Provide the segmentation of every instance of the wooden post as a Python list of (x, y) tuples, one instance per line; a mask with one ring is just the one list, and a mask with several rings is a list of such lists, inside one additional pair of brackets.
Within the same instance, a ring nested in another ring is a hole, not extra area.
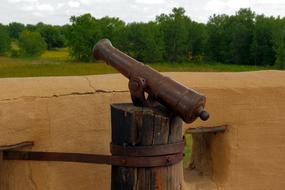
[[(112, 130), (112, 143), (118, 145), (144, 146), (149, 145), (158, 145), (174, 143), (182, 141), (182, 121), (180, 118), (171, 116), (164, 111), (156, 109), (136, 107), (131, 104), (111, 104)], [(132, 168), (116, 166), (112, 166), (112, 176), (111, 189), (114, 190), (182, 190), (183, 174), (183, 166), (182, 161), (179, 163), (171, 166), (150, 168)]]

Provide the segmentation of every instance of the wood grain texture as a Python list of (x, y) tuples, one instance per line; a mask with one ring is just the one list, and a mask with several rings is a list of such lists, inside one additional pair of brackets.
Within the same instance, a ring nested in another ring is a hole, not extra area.
[[(175, 117), (163, 110), (151, 108), (143, 108), (135, 107), (131, 104), (114, 104), (111, 106), (112, 128), (112, 143), (119, 145), (138, 146), (159, 145), (173, 143), (182, 141), (182, 122), (180, 118)], [(178, 190), (182, 189), (183, 173), (182, 162), (175, 165), (166, 167), (144, 168), (131, 168), (112, 166), (112, 178), (111, 189), (114, 190)]]

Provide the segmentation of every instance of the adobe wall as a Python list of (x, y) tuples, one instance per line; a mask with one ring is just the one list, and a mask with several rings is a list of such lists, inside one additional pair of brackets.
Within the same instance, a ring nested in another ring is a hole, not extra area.
[[(206, 95), (207, 99), (207, 109), (211, 114), (210, 120), (206, 122), (197, 121), (191, 125), (185, 125), (185, 128), (202, 126), (206, 127), (227, 124), (228, 128), (225, 133), (213, 135), (210, 140), (209, 154), (211, 155), (212, 171), (212, 176), (193, 175), (193, 171), (185, 170), (185, 189), (254, 190), (284, 190), (285, 184), (285, 72), (277, 71), (265, 71), (261, 72), (227, 73), (165, 73), (170, 77)], [(70, 77), (52, 77), (0, 79), (0, 145), (12, 144), (28, 140), (36, 142), (33, 151), (49, 151), (95, 153), (109, 154), (110, 132), (110, 103), (131, 102), (127, 87), (127, 80), (117, 73), (109, 75)], [(85, 164), (42, 162), (0, 161), (0, 190), (31, 190), (35, 189), (46, 190), (110, 189), (110, 167), (104, 166)]]

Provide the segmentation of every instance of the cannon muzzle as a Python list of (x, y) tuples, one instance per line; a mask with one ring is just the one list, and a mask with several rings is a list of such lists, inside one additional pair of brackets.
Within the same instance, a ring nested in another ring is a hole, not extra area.
[[(205, 121), (209, 118), (209, 114), (204, 109), (206, 98), (202, 95), (195, 91), (167, 77), (164, 76), (150, 67), (130, 57), (112, 46), (111, 42), (107, 39), (103, 39), (96, 44), (93, 51), (94, 57), (98, 60), (104, 60), (107, 64), (112, 66), (129, 79), (129, 87), (133, 103), (136, 106), (152, 106), (158, 103), (166, 107), (166, 108), (182, 118), (187, 123), (191, 123), (198, 117)], [(145, 98), (145, 91), (148, 95), (148, 99)]]

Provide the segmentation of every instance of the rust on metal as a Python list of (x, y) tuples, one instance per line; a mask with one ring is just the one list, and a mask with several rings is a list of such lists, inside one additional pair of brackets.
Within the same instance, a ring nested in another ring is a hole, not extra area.
[(91, 163), (100, 164), (104, 164), (117, 166), (132, 167), (155, 167), (168, 166), (173, 165), (180, 162), (184, 158), (182, 153), (170, 155), (159, 156), (155, 156), (149, 157), (150, 156), (136, 157), (122, 156), (100, 155), (93, 154), (71, 153), (47, 152), (38, 152), (16, 151), (3, 151), (3, 160), (15, 160), (38, 161), (47, 161), (70, 162)]
[(178, 154), (183, 152), (185, 143), (184, 141), (179, 143), (161, 145), (143, 146), (135, 146), (137, 147), (129, 146), (124, 146), (111, 144), (110, 147), (110, 148), (112, 155), (117, 155), (132, 156), (136, 157), (143, 156), (156, 156), (165, 155)]
[[(158, 102), (182, 118), (185, 122), (190, 123), (194, 121), (199, 116), (202, 120), (206, 120), (209, 118), (209, 114), (204, 110), (206, 99), (204, 96), (193, 90), (169, 78), (164, 76), (150, 67), (130, 57), (112, 46), (111, 42), (107, 39), (103, 39), (96, 44), (93, 51), (93, 54), (96, 59), (103, 60), (116, 69), (126, 77), (129, 79), (129, 87), (133, 103), (136, 106), (152, 106), (154, 100)], [(148, 93), (148, 99), (146, 99), (144, 93)]]
[[(80, 153), (47, 152), (23, 151), (16, 151), (9, 149), (5, 149), (3, 152), (3, 160), (9, 160), (44, 161), (73, 162), (88, 163), (104, 164), (117, 166), (132, 167), (154, 167), (169, 166), (180, 162), (183, 158), (184, 142), (179, 143), (163, 145), (160, 145), (136, 147), (121, 147), (117, 145), (111, 145), (113, 153), (113, 155), (86, 154)], [(17, 145), (13, 146), (19, 148), (22, 147), (27, 146), (28, 143), (21, 143), (22, 146)]]
[(186, 133), (192, 134), (201, 133), (212, 133), (225, 132), (227, 125), (221, 125), (221, 126), (205, 127), (203, 127), (191, 128), (186, 131)]

